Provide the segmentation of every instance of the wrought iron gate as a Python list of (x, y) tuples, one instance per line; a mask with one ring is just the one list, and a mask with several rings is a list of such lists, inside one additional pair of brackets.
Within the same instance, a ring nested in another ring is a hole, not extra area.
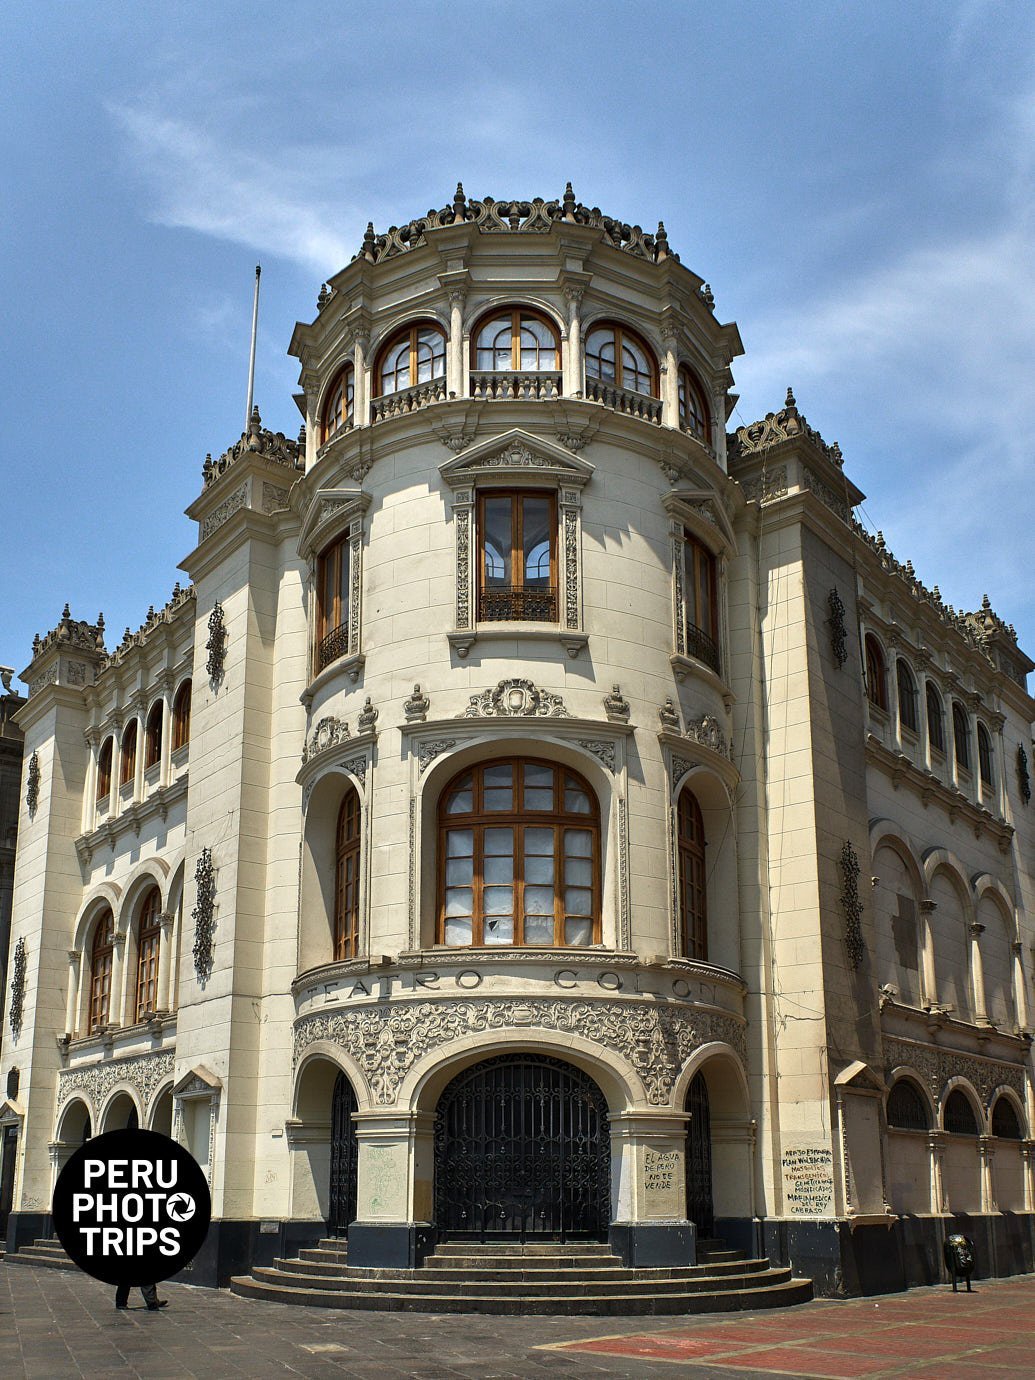
[(357, 1110), (357, 1101), (350, 1082), (343, 1073), (339, 1073), (335, 1082), (332, 1101), (331, 1137), (330, 1196), (328, 1228), (332, 1236), (345, 1236), (356, 1215), (357, 1191), (358, 1145), (356, 1129), (352, 1114)]
[(708, 1090), (703, 1074), (699, 1073), (692, 1080), (688, 1091), (685, 1108), (690, 1118), (687, 1128), (685, 1159), (687, 1218), (696, 1224), (699, 1237), (710, 1237), (714, 1230), (710, 1120)]
[(459, 1075), (445, 1090), (438, 1105), (435, 1129), (435, 1194), (437, 1226), (443, 1234), (481, 1239), (546, 1235), (567, 1239), (605, 1239), (610, 1219), (610, 1147), (606, 1100), (595, 1083), (577, 1068), (546, 1057), (506, 1055), (483, 1062)]

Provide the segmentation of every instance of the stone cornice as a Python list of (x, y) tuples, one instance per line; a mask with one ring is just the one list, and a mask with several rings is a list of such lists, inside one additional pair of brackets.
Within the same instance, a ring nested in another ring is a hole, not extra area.
[(189, 783), (189, 772), (185, 771), (172, 782), (151, 792), (142, 800), (130, 805), (114, 818), (108, 818), (90, 832), (75, 839), (75, 847), (81, 865), (85, 868), (90, 866), (95, 853), (106, 845), (113, 851), (118, 840), (131, 830), (138, 836), (145, 822), (156, 817), (165, 820), (169, 811), (178, 801), (186, 799)]

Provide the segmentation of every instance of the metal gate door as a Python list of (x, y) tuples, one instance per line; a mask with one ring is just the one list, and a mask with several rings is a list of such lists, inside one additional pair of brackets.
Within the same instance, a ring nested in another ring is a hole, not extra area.
[(14, 1125), (8, 1125), (3, 1128), (3, 1137), (0, 1143), (0, 1244), (5, 1239), (8, 1220), (12, 1208), (18, 1131)]
[(711, 1237), (714, 1229), (709, 1098), (706, 1082), (702, 1074), (698, 1073), (691, 1082), (687, 1096), (685, 1109), (690, 1117), (687, 1128), (685, 1159), (687, 1219), (696, 1223), (699, 1237)]
[(439, 1101), (435, 1130), (435, 1189), (437, 1225), (442, 1234), (482, 1239), (547, 1235), (560, 1238), (605, 1239), (610, 1219), (610, 1148), (606, 1101), (594, 1081), (575, 1067), (544, 1057), (507, 1055), (487, 1061), (464, 1072), (449, 1085)]
[(335, 1083), (332, 1101), (331, 1135), (330, 1200), (328, 1228), (332, 1236), (346, 1236), (348, 1228), (356, 1216), (358, 1155), (357, 1130), (351, 1114), (357, 1110), (357, 1101), (350, 1082), (343, 1073), (339, 1073)]

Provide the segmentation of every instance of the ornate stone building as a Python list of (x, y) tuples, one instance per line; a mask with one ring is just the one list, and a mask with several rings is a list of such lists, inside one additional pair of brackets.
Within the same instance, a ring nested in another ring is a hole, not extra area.
[(813, 1279), (821, 1292), (882, 1290), (939, 1277), (941, 1236), (962, 1222), (977, 1241), (981, 1273), (1032, 1269), (1034, 1199), (1031, 1048), (1035, 811), (1030, 802), (1031, 663), (992, 608), (957, 614), (852, 518), (862, 493), (794, 404), (727, 435), (738, 328), (718, 321), (710, 288), (654, 236), (577, 204), (569, 189), (559, 203), (466, 201), (376, 236), (320, 292), (316, 318), (294, 330), (305, 428), (297, 443), (252, 421), (243, 437), (204, 469), (186, 588), (108, 653), (102, 628), (66, 616), (34, 646), (21, 722), (38, 780), (24, 783), (13, 920), (27, 975), (8, 1013), (0, 1072), (22, 1071), (0, 1114), (18, 1144), (10, 1249), (45, 1235), (54, 1174), (83, 1136), (133, 1122), (170, 1131), (189, 1145), (211, 1178), (215, 1223), (193, 1277), (210, 1281), (281, 1259), (267, 1277), (293, 1287), (284, 1258), (327, 1234), (348, 1236), (348, 1265), (411, 1272), (444, 1241), (541, 1238), (607, 1242), (626, 1270), (690, 1267), (716, 1236), (757, 1262)]

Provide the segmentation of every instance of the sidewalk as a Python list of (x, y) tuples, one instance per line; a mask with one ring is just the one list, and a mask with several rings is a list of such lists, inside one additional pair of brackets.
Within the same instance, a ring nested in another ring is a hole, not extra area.
[(7, 1267), (0, 1263), (0, 1374), (7, 1380), (131, 1380), (228, 1380), (232, 1377), (356, 1377), (364, 1379), (463, 1377), (469, 1380), (525, 1380), (529, 1377), (672, 1376), (734, 1380), (772, 1375), (832, 1377), (934, 1376), (1002, 1380), (1035, 1377), (1035, 1277), (978, 1283), (970, 1296), (943, 1287), (842, 1303), (822, 1301), (779, 1312), (681, 1318), (521, 1318), (333, 1311), (251, 1302), (222, 1292), (175, 1285), (159, 1286), (171, 1305), (163, 1313), (149, 1314), (135, 1292), (130, 1311), (115, 1312), (112, 1291), (78, 1272)]

